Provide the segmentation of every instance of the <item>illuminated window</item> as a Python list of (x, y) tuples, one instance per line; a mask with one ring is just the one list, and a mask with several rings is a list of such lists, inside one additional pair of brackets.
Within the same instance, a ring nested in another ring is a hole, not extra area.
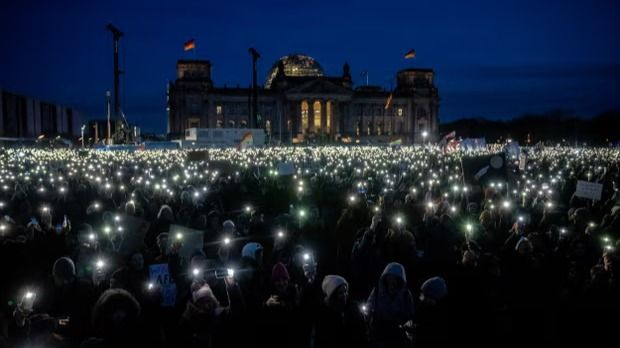
[(235, 121), (233, 120), (229, 120), (228, 122), (229, 128), (235, 128)]
[(321, 104), (319, 101), (315, 101), (313, 105), (314, 120), (314, 124), (315, 132), (318, 133), (321, 131)]
[(221, 115), (222, 113), (222, 107), (221, 105), (217, 105), (216, 108), (216, 113), (217, 115)]
[(240, 128), (247, 128), (247, 121), (243, 120), (240, 122)]
[(216, 128), (222, 128), (223, 126), (223, 121), (221, 120), (217, 120), (216, 123)]
[(382, 123), (380, 120), (377, 124), (377, 128), (376, 126), (377, 131), (376, 131), (378, 136), (382, 135)]
[(389, 136), (393, 135), (392, 134), (392, 128), (391, 121), (389, 118), (386, 123), (386, 131)]
[(293, 120), (289, 119), (287, 121), (287, 128), (288, 132), (292, 132), (292, 121)]
[(400, 117), (404, 116), (403, 115), (403, 109), (399, 107), (397, 110), (397, 115)]
[(301, 130), (303, 134), (307, 131), (309, 123), (308, 120), (308, 104), (306, 101), (302, 101), (301, 106)]
[(327, 133), (331, 133), (331, 127), (332, 109), (332, 105), (330, 101), (329, 100), (326, 104), (326, 131)]
[(359, 136), (360, 136), (361, 132), (361, 123), (362, 125), (361, 121), (358, 121), (356, 129), (356, 135)]
[(200, 119), (196, 118), (190, 118), (187, 120), (188, 124), (188, 128), (200, 128)]
[(367, 123), (367, 135), (370, 136), (372, 132), (372, 124), (369, 120)]

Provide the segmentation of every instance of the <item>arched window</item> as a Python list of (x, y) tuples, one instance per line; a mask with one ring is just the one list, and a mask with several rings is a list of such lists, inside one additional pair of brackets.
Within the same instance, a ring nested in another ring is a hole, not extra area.
[(229, 127), (230, 128), (235, 128), (235, 122), (234, 120), (230, 120), (228, 121)]
[(302, 133), (306, 133), (309, 125), (308, 120), (308, 105), (307, 101), (302, 101), (301, 106), (301, 129)]
[(314, 126), (316, 134), (321, 132), (321, 105), (320, 101), (315, 101), (313, 105), (314, 121)]
[(270, 120), (266, 120), (265, 127), (267, 135), (269, 135), (270, 137), (272, 129), (271, 122)]

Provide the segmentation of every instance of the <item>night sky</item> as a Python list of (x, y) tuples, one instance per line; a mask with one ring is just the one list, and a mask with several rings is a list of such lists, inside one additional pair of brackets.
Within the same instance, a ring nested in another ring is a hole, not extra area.
[[(423, 1), (320, 0), (316, 1), (262, 1), (78, 0), (1, 0), (0, 8), (0, 88), (75, 107), (89, 118), (103, 118), (105, 114), (105, 91), (112, 88), (112, 38), (104, 27), (111, 22), (123, 31), (121, 65), (126, 70), (121, 93), (123, 108), (130, 122), (140, 124), (145, 132), (164, 132), (166, 123), (165, 98), (166, 81), (174, 79), (176, 59), (194, 57), (193, 53), (183, 52), (183, 42), (196, 38), (196, 57), (208, 59), (213, 63), (213, 77), (215, 85), (248, 86), (251, 79), (249, 47), (256, 47), (262, 56), (259, 65), (259, 81), (264, 81), (267, 71), (278, 58), (289, 53), (304, 53), (317, 59), (328, 75), (340, 75), (343, 63), (349, 61), (355, 82), (362, 85), (361, 71), (368, 70), (370, 83), (389, 88), (398, 69), (409, 67), (434, 68), (441, 98), (440, 116), (443, 122), (464, 117), (508, 118), (527, 113), (540, 113), (559, 108), (588, 117), (620, 106), (620, 1), (610, 0)], [(417, 58), (404, 61), (403, 54), (412, 48), (416, 49)]]

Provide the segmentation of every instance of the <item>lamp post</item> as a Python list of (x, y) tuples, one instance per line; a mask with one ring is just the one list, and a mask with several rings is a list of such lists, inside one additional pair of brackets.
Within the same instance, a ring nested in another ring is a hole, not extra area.
[(85, 145), (84, 142), (84, 133), (86, 126), (87, 125), (82, 125), (81, 128), (81, 139), (82, 147), (83, 149)]
[(106, 145), (110, 145), (111, 139), (111, 123), (110, 119), (111, 113), (110, 101), (111, 95), (110, 91), (106, 91), (107, 103), (107, 138)]
[(426, 144), (426, 140), (428, 136), (428, 133), (425, 129), (422, 133), (423, 141), (424, 144)]

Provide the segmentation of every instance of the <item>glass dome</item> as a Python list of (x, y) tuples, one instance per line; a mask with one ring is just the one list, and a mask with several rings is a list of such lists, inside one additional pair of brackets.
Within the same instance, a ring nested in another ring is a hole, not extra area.
[(284, 67), (284, 72), (285, 76), (290, 77), (317, 76), (316, 77), (324, 76), (323, 70), (319, 63), (314, 58), (300, 54), (294, 54), (292, 55), (288, 55), (283, 57), (274, 64), (268, 74), (265, 84), (265, 88), (269, 89), (276, 75), (277, 75), (279, 63), (282, 62)]

